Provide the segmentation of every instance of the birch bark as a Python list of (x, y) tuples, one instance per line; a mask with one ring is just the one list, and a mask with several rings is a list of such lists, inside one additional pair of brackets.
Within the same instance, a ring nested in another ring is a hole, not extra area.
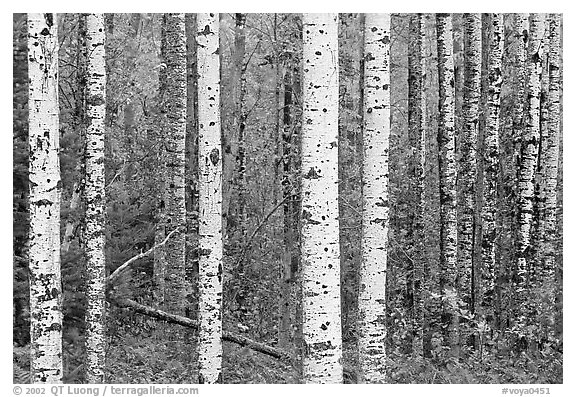
[(436, 14), (439, 84), (439, 112), (438, 135), (440, 187), (440, 273), (443, 298), (443, 322), (446, 328), (445, 337), (445, 344), (450, 347), (452, 354), (457, 355), (458, 339), (458, 327), (457, 302), (458, 298), (456, 286), (457, 221), (456, 216), (456, 177), (455, 144), (454, 70), (453, 49), (452, 18), (451, 14)]
[(482, 25), (481, 14), (464, 14), (464, 72), (463, 127), (462, 136), (460, 141), (459, 196), (458, 259), (459, 282), (458, 287), (462, 299), (468, 306), (468, 310), (473, 310), (472, 275), (474, 252), (474, 223), (476, 207), (475, 195), (476, 185), (477, 149), (479, 122), (479, 107), (481, 87), (482, 47), (482, 36), (481, 29)]
[(303, 335), (305, 348), (303, 369), (305, 383), (339, 383), (343, 382), (340, 295), (340, 265), (338, 199), (338, 51), (337, 34), (338, 14), (303, 14), (303, 112), (302, 135), (302, 189), (301, 232), (303, 303)]
[(86, 14), (87, 37), (86, 38), (88, 54), (87, 61), (86, 114), (87, 118), (86, 141), (86, 162), (85, 193), (86, 211), (85, 226), (86, 282), (86, 296), (87, 300), (86, 319), (86, 382), (91, 383), (101, 383), (105, 381), (104, 375), (105, 361), (105, 290), (106, 282), (105, 253), (105, 181), (104, 158), (105, 119), (106, 109), (106, 87), (104, 14)]
[(57, 15), (52, 13), (45, 14), (28, 14), (28, 65), (29, 87), (29, 208), (30, 213), (29, 252), (31, 363), (32, 383), (61, 383), (63, 374), (62, 355), (62, 289), (60, 267), (60, 201), (61, 189), (60, 170), (58, 154), (59, 148), (58, 58)]
[[(517, 270), (517, 284), (516, 288), (517, 306), (525, 304), (524, 298), (528, 287), (527, 272), (527, 260), (529, 252), (534, 206), (534, 181), (536, 168), (538, 139), (540, 131), (540, 102), (541, 88), (540, 84), (542, 71), (542, 43), (545, 31), (545, 21), (544, 14), (532, 14), (530, 19), (527, 84), (527, 117), (526, 126), (522, 134), (518, 179), (517, 184), (517, 204), (518, 220), (516, 244)], [(517, 312), (517, 321), (521, 324), (525, 323), (526, 319), (525, 313)]]
[(385, 349), (386, 333), (386, 275), (388, 244), (389, 210), (388, 191), (388, 164), (390, 125), (390, 14), (366, 14), (364, 36), (365, 42), (364, 85), (363, 173), (362, 198), (362, 259), (360, 271), (359, 313), (358, 317), (359, 333), (358, 341), (360, 370), (359, 375), (359, 383), (385, 383), (386, 353)]
[(198, 98), (199, 148), (199, 267), (199, 321), (200, 325), (198, 350), (199, 356), (199, 383), (221, 383), (222, 359), (222, 204), (222, 159), (220, 109), (220, 71), (219, 48), (219, 14), (211, 13), (197, 15)]

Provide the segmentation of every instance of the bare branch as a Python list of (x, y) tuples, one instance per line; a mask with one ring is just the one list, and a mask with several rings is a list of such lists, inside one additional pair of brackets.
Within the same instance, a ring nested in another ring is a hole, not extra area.
[[(190, 319), (186, 317), (168, 313), (158, 309), (138, 303), (132, 300), (124, 298), (112, 298), (112, 302), (119, 306), (132, 309), (134, 312), (146, 315), (154, 318), (194, 329), (198, 329), (199, 325), (197, 321)], [(243, 336), (226, 331), (222, 332), (222, 340), (231, 342), (278, 359), (293, 366), (293, 361), (291, 355), (287, 352), (248, 338)]]
[(125, 262), (119, 267), (109, 276), (107, 281), (109, 285), (113, 284), (124, 271), (136, 261), (147, 256), (151, 254), (156, 250), (166, 244), (169, 239), (177, 232), (179, 231), (179, 228), (176, 228), (166, 236), (166, 238), (160, 243), (154, 246), (148, 250), (137, 255), (131, 258)]

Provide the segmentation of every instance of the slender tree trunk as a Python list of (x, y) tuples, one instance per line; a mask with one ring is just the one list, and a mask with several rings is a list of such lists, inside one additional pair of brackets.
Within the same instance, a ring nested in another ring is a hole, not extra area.
[(55, 13), (28, 14), (29, 135), (29, 200), (30, 222), (29, 239), (30, 243), (29, 254), (31, 360), (32, 383), (61, 383), (63, 374), (62, 353), (62, 290), (60, 266), (60, 205), (61, 185), (58, 153), (59, 149), (58, 55), (57, 18)]
[(167, 243), (164, 250), (166, 263), (165, 275), (166, 301), (166, 309), (175, 314), (185, 314), (185, 231), (186, 221), (185, 192), (185, 148), (186, 126), (186, 42), (184, 14), (166, 14), (166, 90), (163, 105), (163, 111), (165, 116), (164, 129), (166, 183), (164, 188), (165, 218), (165, 235), (178, 228), (180, 232)]
[(560, 123), (561, 118), (560, 107), (561, 85), (560, 71), (561, 63), (561, 47), (560, 43), (561, 25), (561, 14), (549, 14), (549, 82), (548, 105), (548, 135), (543, 147), (544, 175), (544, 193), (542, 223), (541, 228), (543, 232), (542, 257), (542, 264), (535, 264), (541, 268), (542, 288), (543, 293), (541, 310), (544, 335), (545, 339), (554, 331), (554, 302), (555, 292), (558, 287), (555, 285), (556, 257), (558, 250), (558, 238), (556, 230), (557, 216), (556, 218), (557, 206), (558, 174)]
[(456, 168), (455, 157), (454, 104), (454, 74), (452, 26), (452, 16), (448, 14), (436, 14), (438, 55), (439, 83), (440, 92), (439, 101), (439, 115), (438, 134), (439, 156), (440, 190), (440, 274), (443, 299), (443, 323), (446, 328), (445, 335), (445, 344), (449, 346), (453, 355), (458, 355), (458, 324), (456, 278), (457, 227), (456, 212)]
[(481, 282), (478, 288), (479, 295), (476, 300), (476, 311), (490, 324), (494, 318), (494, 297), (496, 258), (496, 241), (498, 233), (497, 229), (498, 205), (499, 157), (499, 140), (500, 96), (502, 84), (502, 59), (504, 43), (503, 30), (503, 14), (490, 14), (489, 20), (490, 28), (490, 34), (488, 52), (488, 83), (486, 117), (485, 126), (482, 136), (482, 143), (479, 160), (482, 171), (483, 179), (478, 183), (482, 183), (481, 226), (478, 231), (481, 244), (482, 262), (477, 264), (478, 274)]
[[(77, 97), (75, 105), (75, 122), (80, 132), (80, 137), (83, 142), (85, 139), (85, 135), (86, 85), (86, 61), (87, 57), (86, 38), (86, 21), (83, 14), (77, 14), (78, 21), (77, 36), (76, 82), (77, 86)], [(61, 254), (65, 254), (69, 251), (74, 235), (74, 231), (80, 222), (76, 213), (81, 204), (83, 198), (85, 167), (85, 163), (81, 161), (77, 167), (78, 178), (73, 185), (68, 218), (64, 230), (64, 235), (62, 239)], [(80, 158), (84, 158), (85, 145), (84, 142), (79, 154)]]
[(197, 14), (198, 104), (199, 144), (199, 206), (200, 212), (199, 235), (199, 320), (200, 326), (199, 335), (199, 383), (221, 383), (222, 361), (222, 191), (222, 156), (220, 120), (220, 71), (219, 48), (219, 14)]
[[(165, 228), (165, 201), (164, 192), (166, 171), (164, 158), (166, 154), (164, 148), (164, 137), (163, 135), (165, 118), (160, 115), (155, 119), (156, 131), (150, 131), (155, 143), (155, 158), (156, 174), (154, 178), (155, 189), (154, 189), (157, 202), (156, 210), (155, 245), (159, 244), (166, 237)], [(166, 298), (166, 254), (165, 247), (154, 251), (153, 271), (155, 291), (155, 299), (158, 307), (165, 308)], [(167, 14), (162, 14), (160, 54), (161, 66), (159, 73), (158, 103), (162, 106), (165, 100), (167, 83), (166, 52), (167, 47), (166, 32), (166, 28)]]
[[(187, 211), (186, 218), (187, 227), (186, 242), (186, 271), (188, 278), (188, 298), (191, 303), (188, 314), (192, 318), (196, 318), (197, 312), (198, 292), (197, 288), (198, 280), (198, 216), (199, 212), (198, 203), (198, 135), (197, 112), (198, 107), (197, 94), (197, 76), (196, 13), (185, 14), (187, 51), (187, 117), (186, 140), (186, 207)], [(197, 359), (192, 361), (196, 363)]]
[[(246, 170), (245, 149), (245, 138), (244, 136), (246, 124), (245, 101), (246, 92), (247, 88), (246, 83), (246, 63), (245, 59), (246, 47), (246, 36), (245, 32), (246, 14), (240, 13), (235, 13), (235, 50), (234, 59), (235, 73), (234, 84), (237, 84), (235, 101), (235, 127), (237, 130), (237, 143), (235, 184), (237, 196), (237, 200), (236, 217), (235, 222), (238, 226), (240, 235), (244, 239), (247, 221), (246, 214), (246, 197), (245, 174)], [(242, 269), (242, 262), (240, 265)]]
[(462, 135), (460, 139), (460, 158), (459, 181), (458, 189), (460, 194), (459, 207), (460, 212), (458, 230), (458, 269), (459, 279), (458, 288), (461, 298), (467, 305), (467, 309), (473, 312), (474, 308), (474, 300), (472, 274), (474, 264), (475, 218), (476, 203), (475, 196), (476, 187), (477, 149), (479, 122), (479, 108), (481, 85), (482, 48), (482, 35), (481, 31), (482, 25), (481, 14), (464, 14), (464, 72), (463, 125)]
[[(136, 108), (134, 98), (128, 98), (124, 107), (124, 134), (123, 132), (125, 159), (128, 163), (120, 179), (125, 186), (129, 196), (132, 190), (130, 186), (132, 183), (135, 166), (134, 155), (135, 151), (136, 133), (137, 135), (135, 115)], [(125, 72), (128, 76), (130, 86), (136, 86), (134, 72), (136, 68), (136, 59), (137, 53), (133, 49), (127, 52), (126, 62), (127, 68)], [(142, 18), (142, 14), (138, 13), (134, 13), (130, 15), (130, 26), (131, 28), (130, 37), (132, 41), (136, 41), (139, 33)]]
[(388, 183), (388, 167), (390, 124), (390, 14), (366, 14), (364, 37), (365, 58), (364, 123), (363, 141), (364, 155), (363, 159), (362, 214), (362, 260), (360, 272), (359, 312), (358, 321), (359, 336), (358, 341), (360, 370), (359, 375), (359, 383), (384, 383), (386, 372), (386, 351), (385, 347), (386, 335), (386, 277), (388, 242), (389, 212)]
[(338, 54), (337, 36), (338, 14), (303, 14), (303, 95), (302, 152), (302, 187), (301, 238), (303, 285), (303, 333), (305, 349), (303, 369), (305, 383), (339, 383), (343, 381), (342, 362), (342, 350), (340, 290), (340, 259), (339, 236), (338, 199)]
[(283, 80), (284, 92), (282, 141), (282, 191), (284, 203), (283, 208), (283, 242), (284, 240), (280, 284), (280, 311), (278, 333), (278, 345), (286, 348), (294, 339), (293, 326), (297, 320), (293, 317), (293, 307), (296, 302), (291, 299), (291, 291), (294, 285), (298, 263), (297, 253), (295, 247), (296, 243), (297, 223), (294, 202), (296, 200), (293, 171), (293, 134), (294, 126), (292, 122), (293, 88), (292, 70), (293, 66), (289, 63), (286, 68)]
[(540, 313), (540, 309), (533, 304), (540, 303), (541, 299), (540, 289), (543, 285), (541, 262), (543, 258), (544, 242), (545, 237), (543, 228), (544, 218), (546, 171), (546, 148), (548, 141), (548, 106), (549, 84), (549, 22), (547, 17), (545, 23), (545, 31), (542, 43), (542, 69), (540, 87), (540, 131), (538, 139), (534, 194), (534, 210), (532, 226), (531, 243), (533, 246), (533, 252), (527, 264), (528, 268), (528, 282), (532, 287), (533, 299), (529, 299), (535, 313)]
[[(521, 145), (524, 127), (526, 119), (525, 114), (526, 110), (527, 54), (529, 31), (529, 14), (515, 14), (513, 58), (514, 66), (514, 100), (512, 122), (512, 161), (510, 162), (508, 179), (512, 184), (511, 197), (508, 203), (511, 208), (509, 212), (511, 227), (514, 234), (513, 239), (514, 245), (516, 245), (519, 216), (519, 208), (517, 204), (519, 195), (518, 182), (521, 158)], [(520, 298), (523, 294), (521, 279), (518, 274), (517, 261), (515, 260), (514, 266), (509, 275), (511, 286), (506, 297), (508, 308), (501, 321), (502, 325), (510, 326), (510, 320), (517, 315), (518, 306), (521, 302)], [(511, 257), (516, 258), (516, 251)]]
[(105, 191), (104, 148), (106, 101), (105, 45), (104, 14), (86, 14), (87, 40), (88, 55), (87, 62), (87, 77), (86, 114), (88, 122), (86, 132), (86, 171), (85, 194), (86, 210), (85, 233), (86, 273), (86, 296), (87, 300), (86, 319), (86, 355), (85, 374), (87, 383), (105, 383), (104, 375), (106, 338), (105, 333), (105, 320), (106, 316), (105, 305), (106, 270), (105, 263)]
[(410, 167), (410, 174), (411, 182), (410, 187), (413, 200), (409, 210), (413, 212), (413, 230), (414, 248), (412, 252), (414, 262), (413, 269), (413, 297), (411, 322), (412, 334), (412, 351), (414, 357), (423, 356), (423, 327), (424, 319), (423, 290), (424, 262), (425, 258), (422, 253), (424, 249), (424, 194), (425, 152), (425, 130), (424, 119), (426, 112), (426, 99), (424, 93), (424, 82), (426, 70), (425, 63), (426, 58), (424, 41), (425, 35), (425, 20), (423, 14), (411, 14), (409, 25), (410, 36), (408, 54), (408, 131), (411, 150)]
[(525, 325), (526, 319), (520, 307), (526, 304), (525, 298), (528, 286), (527, 262), (529, 255), (534, 206), (534, 183), (537, 159), (538, 141), (540, 130), (540, 106), (542, 62), (542, 44), (545, 28), (545, 19), (543, 14), (532, 14), (530, 22), (527, 85), (527, 118), (526, 127), (522, 135), (517, 193), (518, 222), (516, 244), (517, 270), (517, 285), (516, 294), (518, 309), (516, 320)]

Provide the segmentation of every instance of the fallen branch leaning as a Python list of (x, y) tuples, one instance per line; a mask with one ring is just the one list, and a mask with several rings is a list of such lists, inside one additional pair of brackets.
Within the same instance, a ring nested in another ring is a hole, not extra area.
[[(197, 321), (181, 316), (165, 312), (155, 308), (138, 303), (130, 299), (124, 298), (111, 298), (112, 302), (122, 307), (129, 308), (135, 312), (149, 316), (154, 318), (194, 329), (198, 329), (199, 326)], [(291, 355), (287, 352), (242, 336), (227, 331), (223, 331), (222, 339), (259, 352), (280, 360), (293, 366), (293, 361)]]

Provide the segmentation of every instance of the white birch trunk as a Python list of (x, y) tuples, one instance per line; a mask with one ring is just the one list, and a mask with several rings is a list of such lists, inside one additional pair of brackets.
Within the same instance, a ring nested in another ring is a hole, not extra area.
[(458, 287), (463, 301), (467, 303), (469, 310), (473, 308), (472, 295), (472, 270), (474, 254), (474, 219), (476, 204), (475, 200), (478, 132), (479, 124), (479, 106), (481, 86), (482, 46), (481, 26), (482, 28), (481, 14), (464, 14), (464, 91), (463, 114), (463, 130), (460, 142), (459, 197), (458, 251), (458, 263), (459, 283)]
[(364, 123), (363, 144), (364, 150), (362, 195), (363, 199), (362, 218), (362, 260), (360, 272), (359, 313), (359, 337), (358, 341), (360, 370), (359, 383), (385, 383), (386, 345), (386, 276), (388, 244), (389, 209), (388, 194), (388, 161), (390, 126), (390, 14), (366, 14), (365, 19), (364, 44), (365, 52), (364, 75)]
[(452, 354), (456, 355), (458, 346), (458, 317), (456, 309), (457, 301), (456, 278), (457, 229), (456, 208), (456, 174), (455, 151), (455, 101), (452, 20), (451, 14), (436, 14), (437, 28), (438, 61), (439, 79), (439, 118), (438, 129), (440, 192), (440, 271), (444, 310), (444, 318), (446, 345), (451, 348)]
[[(528, 95), (527, 102), (527, 123), (522, 138), (520, 158), (520, 166), (518, 180), (518, 209), (517, 246), (517, 276), (519, 280), (519, 285), (517, 291), (519, 297), (524, 296), (524, 292), (527, 287), (527, 260), (530, 243), (534, 207), (535, 177), (538, 146), (538, 139), (540, 131), (540, 106), (542, 63), (543, 42), (545, 31), (545, 14), (531, 14), (529, 38), (527, 88)], [(525, 317), (519, 321), (524, 324)], [(520, 300), (520, 304), (525, 303)]]
[[(529, 34), (529, 14), (515, 14), (515, 21), (514, 31), (515, 39), (514, 54), (515, 70), (515, 81), (513, 121), (513, 160), (511, 164), (511, 178), (514, 182), (512, 203), (514, 208), (513, 213), (514, 221), (511, 223), (516, 231), (514, 238), (515, 244), (518, 244), (518, 227), (520, 207), (518, 203), (519, 195), (519, 185), (518, 180), (520, 175), (521, 153), (521, 145), (525, 120), (525, 112), (527, 108), (526, 97), (527, 68), (526, 66), (528, 42)], [(517, 314), (519, 307), (524, 300), (523, 295), (525, 287), (524, 276), (525, 278), (525, 270), (515, 269), (515, 277), (512, 278), (512, 291), (513, 311)]]
[(542, 311), (545, 331), (550, 333), (554, 326), (554, 304), (555, 290), (559, 288), (555, 283), (556, 255), (558, 248), (557, 217), (557, 201), (559, 154), (559, 143), (561, 123), (561, 78), (560, 74), (561, 66), (561, 26), (562, 18), (561, 14), (549, 14), (549, 84), (548, 107), (548, 136), (544, 151), (545, 173), (544, 189), (543, 222), (542, 228), (544, 235), (542, 273), (544, 294)]
[(86, 275), (86, 296), (87, 300), (86, 317), (86, 362), (85, 367), (87, 383), (104, 383), (105, 353), (105, 254), (104, 250), (105, 242), (105, 189), (104, 148), (106, 97), (105, 50), (105, 37), (104, 14), (86, 14), (88, 56), (87, 61), (87, 82), (86, 111), (88, 123), (86, 133), (86, 169), (85, 192), (86, 210), (85, 233)]
[(301, 233), (303, 300), (303, 334), (305, 350), (303, 366), (303, 375), (306, 383), (339, 383), (343, 382), (341, 325), (338, 196), (338, 52), (337, 33), (338, 19), (337, 14), (303, 14), (303, 103), (302, 142), (302, 190)]
[(63, 374), (62, 357), (62, 291), (60, 265), (60, 205), (61, 185), (58, 153), (59, 149), (58, 59), (57, 18), (56, 14), (28, 14), (29, 131), (29, 172), (30, 188), (29, 203), (30, 209), (29, 255), (30, 285), (31, 359), (32, 383), (61, 383)]
[(222, 361), (222, 313), (221, 309), (222, 299), (222, 158), (220, 118), (220, 72), (219, 49), (219, 14), (198, 14), (197, 19), (198, 94), (199, 152), (199, 308), (199, 320), (200, 324), (198, 353), (199, 357), (199, 383), (217, 383), (221, 381)]

